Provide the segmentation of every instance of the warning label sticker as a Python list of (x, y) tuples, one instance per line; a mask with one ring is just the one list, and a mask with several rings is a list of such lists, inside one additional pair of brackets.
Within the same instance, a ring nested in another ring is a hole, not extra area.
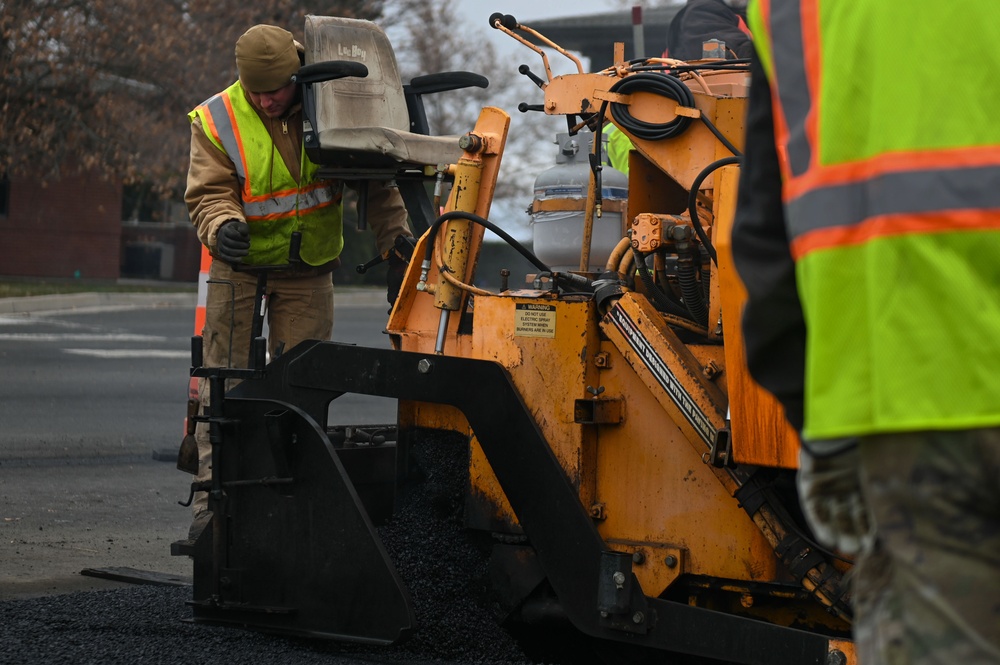
[(515, 336), (555, 338), (556, 319), (555, 306), (547, 304), (521, 303), (515, 305)]

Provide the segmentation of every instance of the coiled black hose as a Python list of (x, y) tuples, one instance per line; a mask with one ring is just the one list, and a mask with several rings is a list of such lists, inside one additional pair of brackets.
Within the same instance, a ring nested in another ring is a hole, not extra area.
[[(624, 94), (630, 94), (636, 92), (646, 92), (659, 95), (675, 101), (679, 106), (691, 108), (695, 107), (694, 93), (677, 76), (652, 72), (642, 72), (622, 79), (611, 87), (609, 91)], [(678, 136), (690, 126), (692, 119), (686, 116), (677, 115), (673, 120), (665, 123), (652, 123), (636, 119), (628, 109), (628, 105), (617, 103), (611, 103), (611, 116), (617, 123), (639, 138), (650, 140), (660, 140)], [(703, 112), (699, 118), (724, 146), (734, 155), (743, 155)]]
[[(690, 89), (676, 77), (657, 73), (640, 73), (623, 78), (610, 88), (610, 92), (625, 94), (637, 92), (647, 92), (674, 100), (681, 106), (694, 107), (694, 96)], [(627, 104), (611, 103), (611, 114), (616, 123), (638, 138), (646, 140), (661, 140), (678, 136), (690, 126), (691, 118), (679, 115), (669, 122), (663, 123), (652, 123), (640, 120), (631, 115)]]

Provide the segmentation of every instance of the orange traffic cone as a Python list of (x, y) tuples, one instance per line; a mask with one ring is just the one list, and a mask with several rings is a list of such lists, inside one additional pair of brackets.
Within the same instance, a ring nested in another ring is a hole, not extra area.
[[(177, 468), (192, 474), (197, 474), (198, 468), (198, 457), (197, 444), (194, 439), (195, 425), (193, 418), (198, 413), (200, 404), (199, 400), (198, 381), (197, 377), (191, 377), (189, 384), (189, 393), (187, 413), (184, 425), (184, 435), (178, 456)], [(195, 312), (194, 335), (201, 335), (205, 326), (208, 281), (212, 258), (207, 248), (203, 245), (199, 275), (197, 303)]]

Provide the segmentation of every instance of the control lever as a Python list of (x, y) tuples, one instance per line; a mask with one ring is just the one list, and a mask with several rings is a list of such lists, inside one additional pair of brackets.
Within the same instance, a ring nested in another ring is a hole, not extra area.
[(546, 83), (539, 77), (531, 71), (527, 64), (521, 64), (518, 69), (519, 73), (526, 76), (540, 88), (544, 89)]
[(515, 17), (509, 14), (503, 14), (499, 12), (495, 12), (489, 18), (489, 25), (495, 29), (497, 28), (497, 24), (501, 25), (505, 28), (512, 31), (518, 29), (519, 25)]
[(525, 113), (529, 111), (536, 111), (543, 112), (545, 107), (541, 104), (528, 104), (523, 102), (518, 105), (518, 109), (521, 113)]
[(374, 257), (365, 263), (356, 266), (356, 272), (360, 274), (364, 274), (371, 268), (389, 259), (390, 254), (394, 253), (405, 262), (409, 264), (414, 248), (414, 241), (411, 237), (400, 234), (394, 240), (394, 244), (392, 248)]

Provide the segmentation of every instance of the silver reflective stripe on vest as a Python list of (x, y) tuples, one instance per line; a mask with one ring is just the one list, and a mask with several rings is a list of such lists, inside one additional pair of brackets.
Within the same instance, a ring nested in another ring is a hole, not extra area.
[(205, 106), (212, 119), (214, 125), (218, 133), (218, 137), (224, 149), (233, 162), (239, 179), (242, 184), (246, 179), (245, 168), (237, 142), (232, 120), (223, 99), (224, 92), (212, 98)]
[(796, 238), (806, 233), (826, 228), (856, 225), (872, 218), (901, 214), (919, 214), (935, 212), (991, 208), (1000, 208), (1000, 166), (975, 168), (888, 173), (863, 182), (835, 185), (809, 191), (787, 203), (791, 237)]
[(291, 213), (297, 210), (304, 211), (332, 202), (335, 198), (332, 187), (326, 186), (297, 194), (293, 192), (285, 195), (270, 198), (264, 201), (252, 202), (244, 202), (244, 212), (248, 220), (252, 218), (261, 218), (271, 215), (283, 215)]
[(801, 14), (801, 4), (798, 0), (789, 2), (771, 2), (770, 35), (780, 35), (780, 39), (771, 39), (774, 79), (778, 82), (782, 108), (789, 133), (787, 151), (789, 166), (793, 177), (800, 176), (808, 170), (813, 154), (806, 133), (806, 124), (812, 104), (811, 94), (805, 68), (805, 54), (802, 39), (803, 24)]

